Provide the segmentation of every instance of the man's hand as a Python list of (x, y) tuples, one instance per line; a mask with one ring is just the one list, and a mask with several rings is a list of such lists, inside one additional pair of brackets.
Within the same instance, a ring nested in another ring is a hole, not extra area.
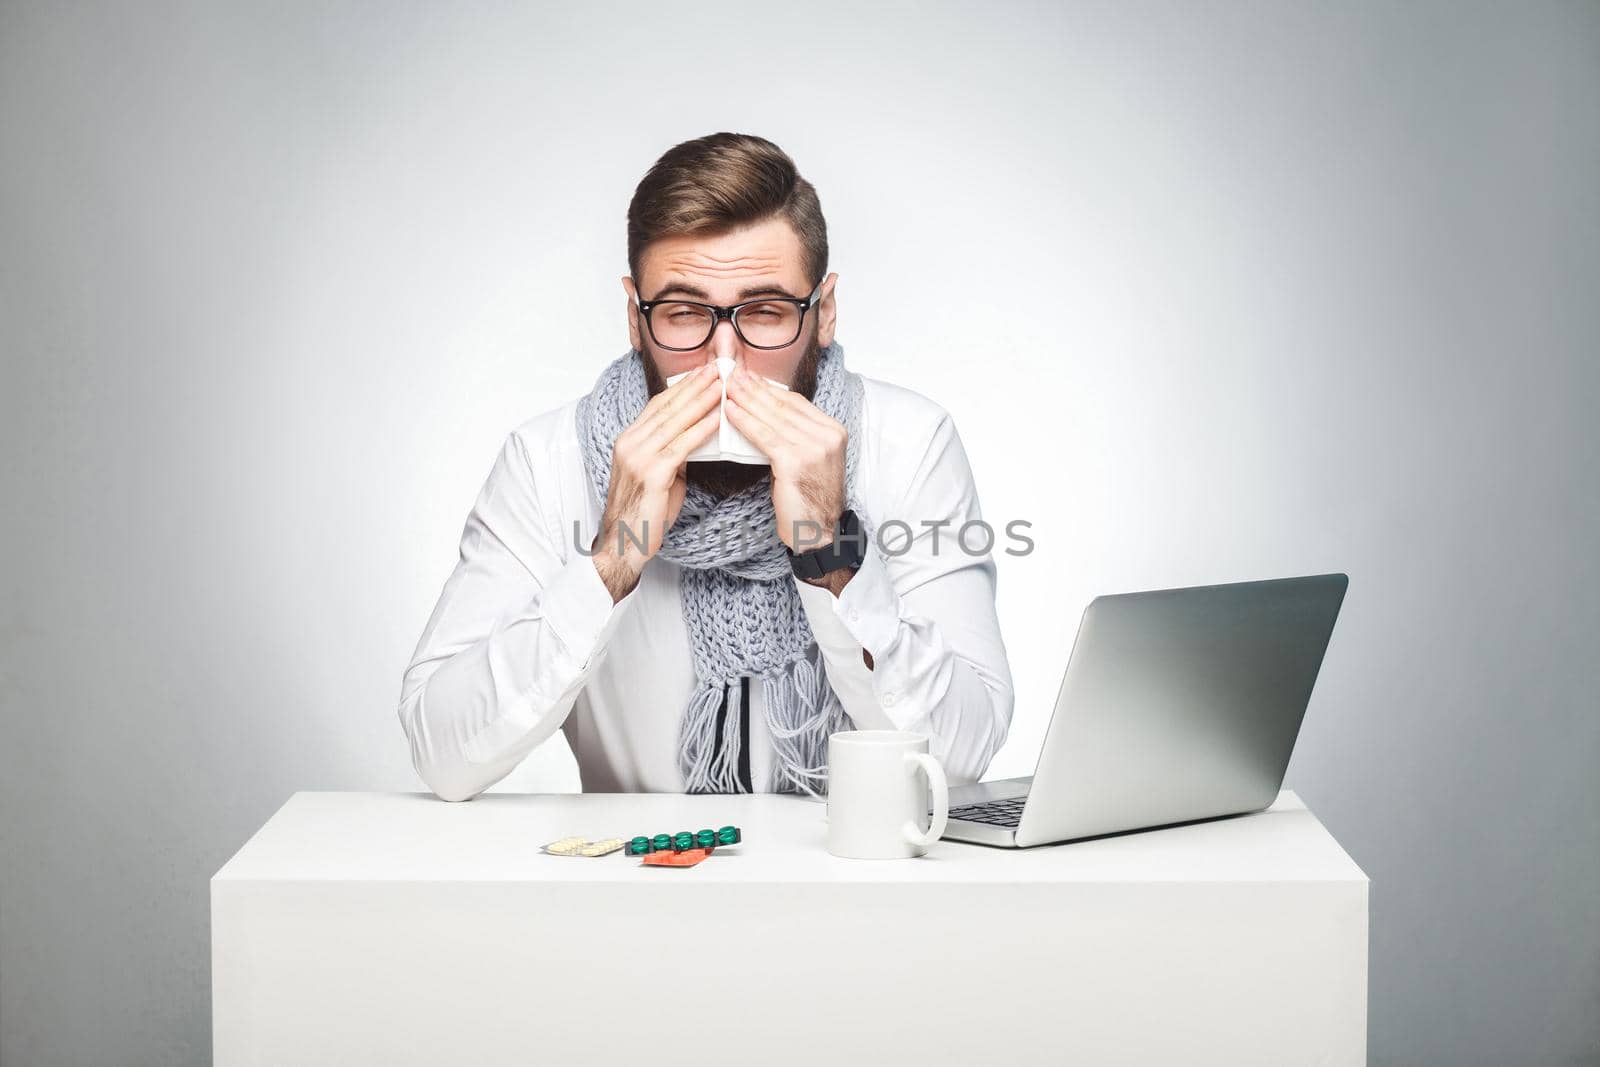
[[(831, 544), (845, 505), (845, 457), (849, 434), (844, 426), (798, 394), (778, 388), (746, 372), (741, 363), (729, 377), (727, 415), (734, 427), (767, 455), (772, 464), (772, 491), (780, 538), (792, 551), (801, 552)], [(828, 589), (837, 598), (856, 572), (846, 567), (808, 583)], [(873, 656), (863, 648), (863, 662), (870, 671), (874, 667)]]
[(593, 547), (593, 563), (616, 603), (635, 587), (646, 562), (660, 550), (666, 532), (676, 521), (686, 495), (686, 457), (716, 432), (721, 391), (716, 365), (710, 363), (652, 397), (636, 420), (615, 441), (607, 503)]
[(783, 390), (746, 371), (742, 362), (729, 377), (727, 412), (730, 423), (769, 458), (772, 468), (772, 493), (779, 538), (794, 552), (803, 552), (830, 544), (845, 506), (845, 458), (848, 435), (845, 427), (796, 392)]

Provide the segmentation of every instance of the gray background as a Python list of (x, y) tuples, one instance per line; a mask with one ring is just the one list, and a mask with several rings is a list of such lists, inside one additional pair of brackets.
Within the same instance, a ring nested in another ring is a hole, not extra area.
[[(819, 187), (833, 234), (843, 342), (853, 368), (921, 390), (956, 415), (991, 520), (1029, 519), (1038, 551), (1000, 561), (1001, 612), (1019, 693), (1015, 724), (994, 776), (1030, 771), (1077, 613), (1096, 593), (1337, 569), (1353, 580), (1289, 779), (1372, 878), (1370, 1049), (1374, 1064), (1600, 1063), (1600, 715), (1596, 715), (1600, 466), (1600, 9), (1595, 4), (795, 6), (778, 15), (698, 4), (560, 11), (533, 7), (0, 5), (0, 347), (4, 590), (0, 590), (0, 811), (0, 1062), (11, 1065), (204, 1063), (209, 1059), (207, 878), (296, 789), (417, 789), (395, 713), (401, 673), (454, 557), (465, 513), (510, 427), (579, 393), (623, 349), (623, 210), (636, 180), (671, 143), (719, 129), (755, 131), (782, 143)], [(541, 749), (505, 788), (573, 789), (572, 758), (557, 744)]]

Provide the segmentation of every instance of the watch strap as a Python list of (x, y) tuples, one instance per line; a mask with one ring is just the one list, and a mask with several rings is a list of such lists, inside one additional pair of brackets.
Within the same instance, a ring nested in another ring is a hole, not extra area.
[(790, 560), (793, 573), (803, 580), (814, 581), (834, 571), (846, 568), (858, 569), (864, 560), (865, 548), (860, 532), (859, 518), (852, 509), (846, 509), (841, 515), (836, 525), (832, 542), (800, 553), (795, 553), (785, 545), (785, 550)]

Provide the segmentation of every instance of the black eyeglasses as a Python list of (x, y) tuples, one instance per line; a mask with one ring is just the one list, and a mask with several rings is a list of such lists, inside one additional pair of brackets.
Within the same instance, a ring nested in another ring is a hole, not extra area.
[(798, 339), (806, 312), (814, 305), (820, 286), (821, 281), (806, 298), (780, 297), (762, 297), (727, 307), (676, 299), (639, 302), (638, 307), (656, 344), (667, 351), (687, 351), (697, 349), (709, 341), (721, 319), (728, 318), (741, 341), (754, 349), (774, 349), (786, 347)]

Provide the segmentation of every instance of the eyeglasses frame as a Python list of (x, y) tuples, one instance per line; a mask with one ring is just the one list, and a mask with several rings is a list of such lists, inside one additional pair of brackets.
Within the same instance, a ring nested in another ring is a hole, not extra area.
[[(823, 283), (819, 281), (807, 297), (770, 296), (758, 297), (730, 306), (722, 306), (675, 297), (665, 298), (649, 301), (639, 300), (637, 305), (652, 340), (664, 350), (678, 352), (696, 351), (710, 341), (724, 318), (728, 319), (740, 341), (749, 347), (760, 350), (771, 351), (785, 348), (795, 343), (803, 332), (806, 313), (817, 304), (817, 295)], [(735, 317), (737, 312), (752, 304), (786, 302), (796, 305), (801, 313), (795, 337), (781, 345), (767, 346), (754, 344), (745, 337)], [(649, 311), (658, 305), (682, 303), (702, 308), (712, 312), (713, 320), (704, 339), (698, 345), (682, 348), (664, 345), (656, 336)]]

